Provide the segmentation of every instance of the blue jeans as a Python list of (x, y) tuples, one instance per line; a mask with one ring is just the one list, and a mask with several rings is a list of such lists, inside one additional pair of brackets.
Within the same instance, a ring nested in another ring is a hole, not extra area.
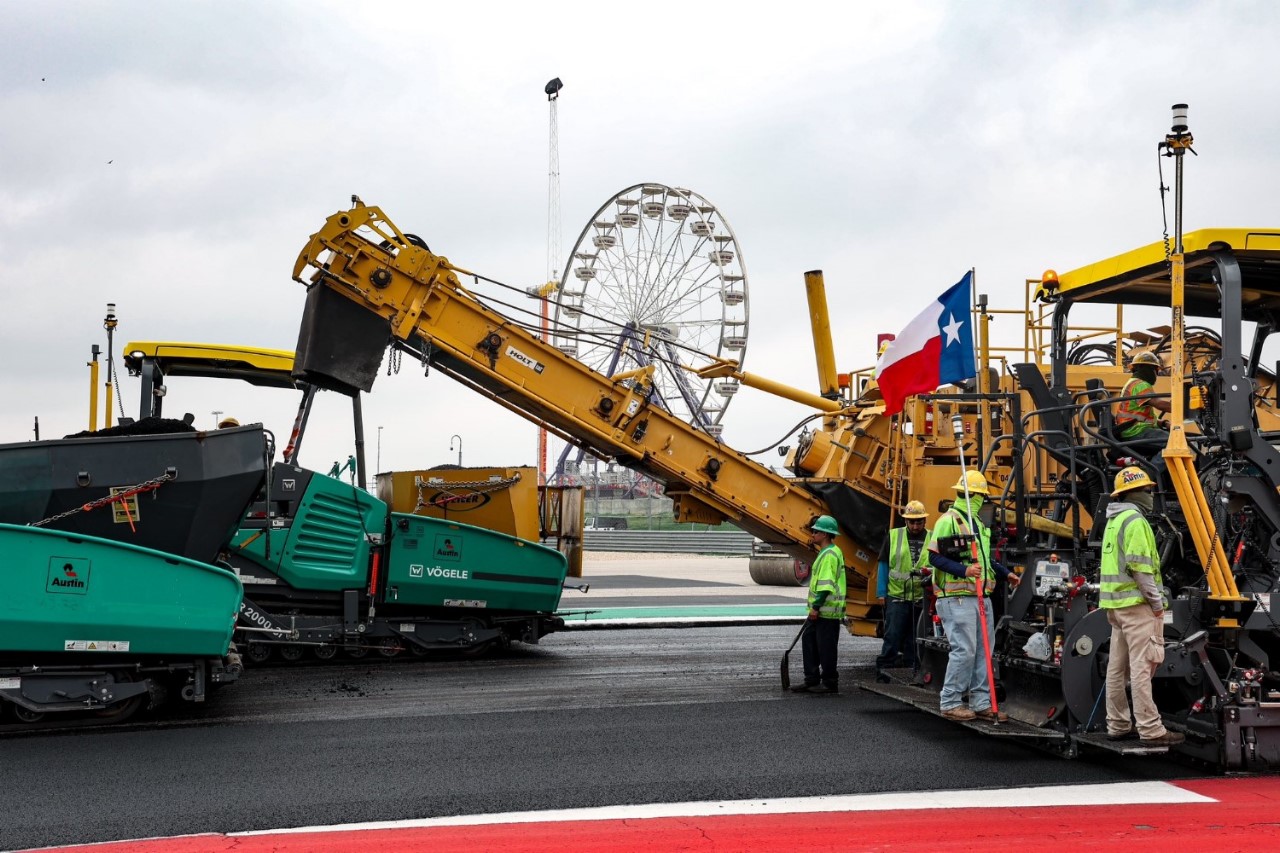
[[(961, 706), (964, 692), (969, 692), (969, 708), (976, 712), (989, 709), (991, 705), (986, 659), (984, 655), (978, 620), (978, 604), (975, 596), (938, 597), (936, 607), (950, 646), (947, 668), (940, 696), (940, 709), (947, 710)], [(994, 638), (993, 614), (989, 598), (983, 598), (988, 638)]]
[(885, 604), (884, 638), (882, 648), (875, 665), (877, 670), (896, 666), (898, 654), (902, 654), (905, 666), (914, 669), (917, 665), (916, 649), (914, 633), (915, 625), (922, 602), (890, 599)]

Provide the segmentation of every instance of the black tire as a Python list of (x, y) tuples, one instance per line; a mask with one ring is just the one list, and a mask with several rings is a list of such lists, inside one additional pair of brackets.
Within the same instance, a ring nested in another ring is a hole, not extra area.
[(250, 643), (246, 648), (244, 654), (245, 658), (252, 663), (257, 664), (262, 664), (271, 658), (274, 650), (271, 645), (262, 643)]
[(43, 721), (46, 716), (44, 712), (32, 711), (15, 704), (10, 704), (10, 709), (14, 717), (18, 722), (26, 724), (35, 724)]
[(123, 722), (136, 714), (141, 708), (146, 698), (146, 695), (139, 695), (94, 711), (93, 715), (100, 719), (105, 719), (114, 722)]
[[(116, 722), (123, 722), (131, 717), (140, 710), (144, 703), (150, 697), (145, 693), (94, 711), (94, 716), (102, 719), (106, 719)], [(111, 673), (116, 684), (133, 683), (134, 679), (129, 672), (120, 671)]]
[(489, 640), (466, 647), (459, 652), (461, 657), (469, 659), (474, 659), (482, 657), (489, 653), (496, 644), (496, 640)]

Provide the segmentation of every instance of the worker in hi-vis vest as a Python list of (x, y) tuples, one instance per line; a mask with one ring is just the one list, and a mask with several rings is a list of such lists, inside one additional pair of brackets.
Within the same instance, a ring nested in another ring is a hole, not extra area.
[(811, 547), (820, 550), (810, 569), (808, 600), (808, 622), (802, 638), (804, 682), (792, 688), (793, 693), (838, 693), (837, 650), (839, 635), (845, 613), (846, 583), (844, 556), (834, 541), (840, 529), (832, 516), (820, 515), (809, 526)]
[(926, 525), (928, 514), (922, 501), (911, 500), (900, 513), (905, 525), (891, 529), (882, 547), (878, 562), (877, 594), (884, 607), (884, 637), (881, 651), (875, 662), (876, 682), (887, 683), (891, 680), (884, 669), (897, 667), (901, 656), (903, 666), (912, 669), (913, 676), (919, 671), (915, 640), (915, 629), (924, 595), (925, 578), (930, 572), (927, 546), (930, 532)]
[[(1111, 629), (1110, 653), (1106, 677), (1107, 737), (1113, 741), (1139, 737), (1143, 744), (1169, 746), (1184, 742), (1183, 734), (1166, 730), (1153, 698), (1151, 679), (1164, 658), (1164, 605), (1159, 555), (1153, 530), (1145, 515), (1154, 511), (1153, 482), (1144, 469), (1132, 465), (1116, 474), (1111, 503), (1107, 506), (1100, 575), (1100, 606), (1106, 613)], [(1130, 707), (1126, 692), (1126, 681), (1130, 684), (1136, 730), (1130, 718)]]
[(1160, 426), (1160, 415), (1170, 411), (1171, 405), (1169, 400), (1151, 397), (1135, 399), (1154, 392), (1154, 385), (1162, 365), (1158, 356), (1151, 352), (1141, 352), (1133, 358), (1130, 366), (1131, 377), (1123, 387), (1114, 413), (1115, 437), (1122, 442), (1141, 442), (1133, 449), (1143, 450), (1165, 447), (1170, 434)]
[[(987, 625), (986, 637), (995, 637), (990, 597), (998, 578), (1016, 588), (1020, 577), (990, 556), (990, 532), (977, 515), (989, 493), (988, 483), (980, 471), (970, 470), (963, 473), (954, 487), (958, 497), (948, 511), (940, 516), (933, 529), (929, 557), (932, 568), (937, 611), (949, 644), (948, 662), (940, 697), (940, 710), (945, 718), (963, 721), (977, 718), (993, 722), (1005, 722), (1007, 715), (992, 708), (988, 670), (990, 649), (983, 646), (979, 613)], [(969, 705), (965, 707), (963, 697), (967, 692)]]

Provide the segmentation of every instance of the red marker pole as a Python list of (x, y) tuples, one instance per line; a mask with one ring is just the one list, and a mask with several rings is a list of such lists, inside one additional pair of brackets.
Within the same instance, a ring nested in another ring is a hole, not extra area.
[(976, 593), (975, 600), (978, 606), (978, 614), (989, 687), (989, 695), (995, 724), (999, 724), (999, 712), (997, 694), (986, 615), (985, 588), (985, 567), (982, 562), (978, 542), (978, 526), (971, 513), (969, 488), (963, 448), (964, 435), (963, 420), (959, 414), (952, 417), (952, 423), (961, 465), (961, 481), (963, 485), (972, 538), (971, 545), (972, 558), (979, 568), (979, 576), (976, 580)]

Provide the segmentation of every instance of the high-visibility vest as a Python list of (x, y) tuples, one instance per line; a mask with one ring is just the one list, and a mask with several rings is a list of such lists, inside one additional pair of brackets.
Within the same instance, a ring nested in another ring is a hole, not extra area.
[(810, 571), (808, 603), (810, 609), (814, 609), (818, 593), (826, 591), (827, 595), (819, 610), (819, 618), (842, 619), (845, 615), (846, 583), (844, 557), (838, 546), (831, 544), (823, 549), (815, 560)]
[[(1119, 404), (1120, 408), (1115, 417), (1116, 428), (1121, 431), (1123, 437), (1130, 437), (1157, 425), (1159, 421), (1159, 414), (1151, 399), (1125, 399)], [(1153, 392), (1153, 386), (1140, 378), (1133, 377), (1124, 385), (1120, 397), (1128, 398)]]
[(1157, 588), (1162, 584), (1158, 552), (1153, 531), (1142, 513), (1135, 508), (1121, 512), (1109, 519), (1104, 533), (1099, 586), (1101, 608), (1118, 610), (1147, 602), (1132, 574), (1136, 572), (1152, 574)]
[[(967, 536), (977, 534), (979, 558), (986, 595), (995, 589), (995, 575), (990, 558), (990, 533), (976, 516), (973, 520), (976, 531), (972, 531), (964, 516), (953, 507), (939, 518), (930, 543), (930, 551), (939, 551), (938, 540), (958, 535)], [(976, 579), (955, 576), (947, 572), (934, 568), (933, 573), (934, 589), (940, 597), (973, 596), (977, 594)], [(966, 566), (973, 564), (972, 551), (967, 551), (956, 560)]]
[(929, 564), (927, 547), (929, 534), (929, 529), (924, 530), (924, 539), (917, 557), (913, 562), (906, 527), (901, 527), (890, 530), (889, 551), (888, 598), (898, 600), (919, 601), (923, 595), (923, 580), (919, 570), (926, 568)]

